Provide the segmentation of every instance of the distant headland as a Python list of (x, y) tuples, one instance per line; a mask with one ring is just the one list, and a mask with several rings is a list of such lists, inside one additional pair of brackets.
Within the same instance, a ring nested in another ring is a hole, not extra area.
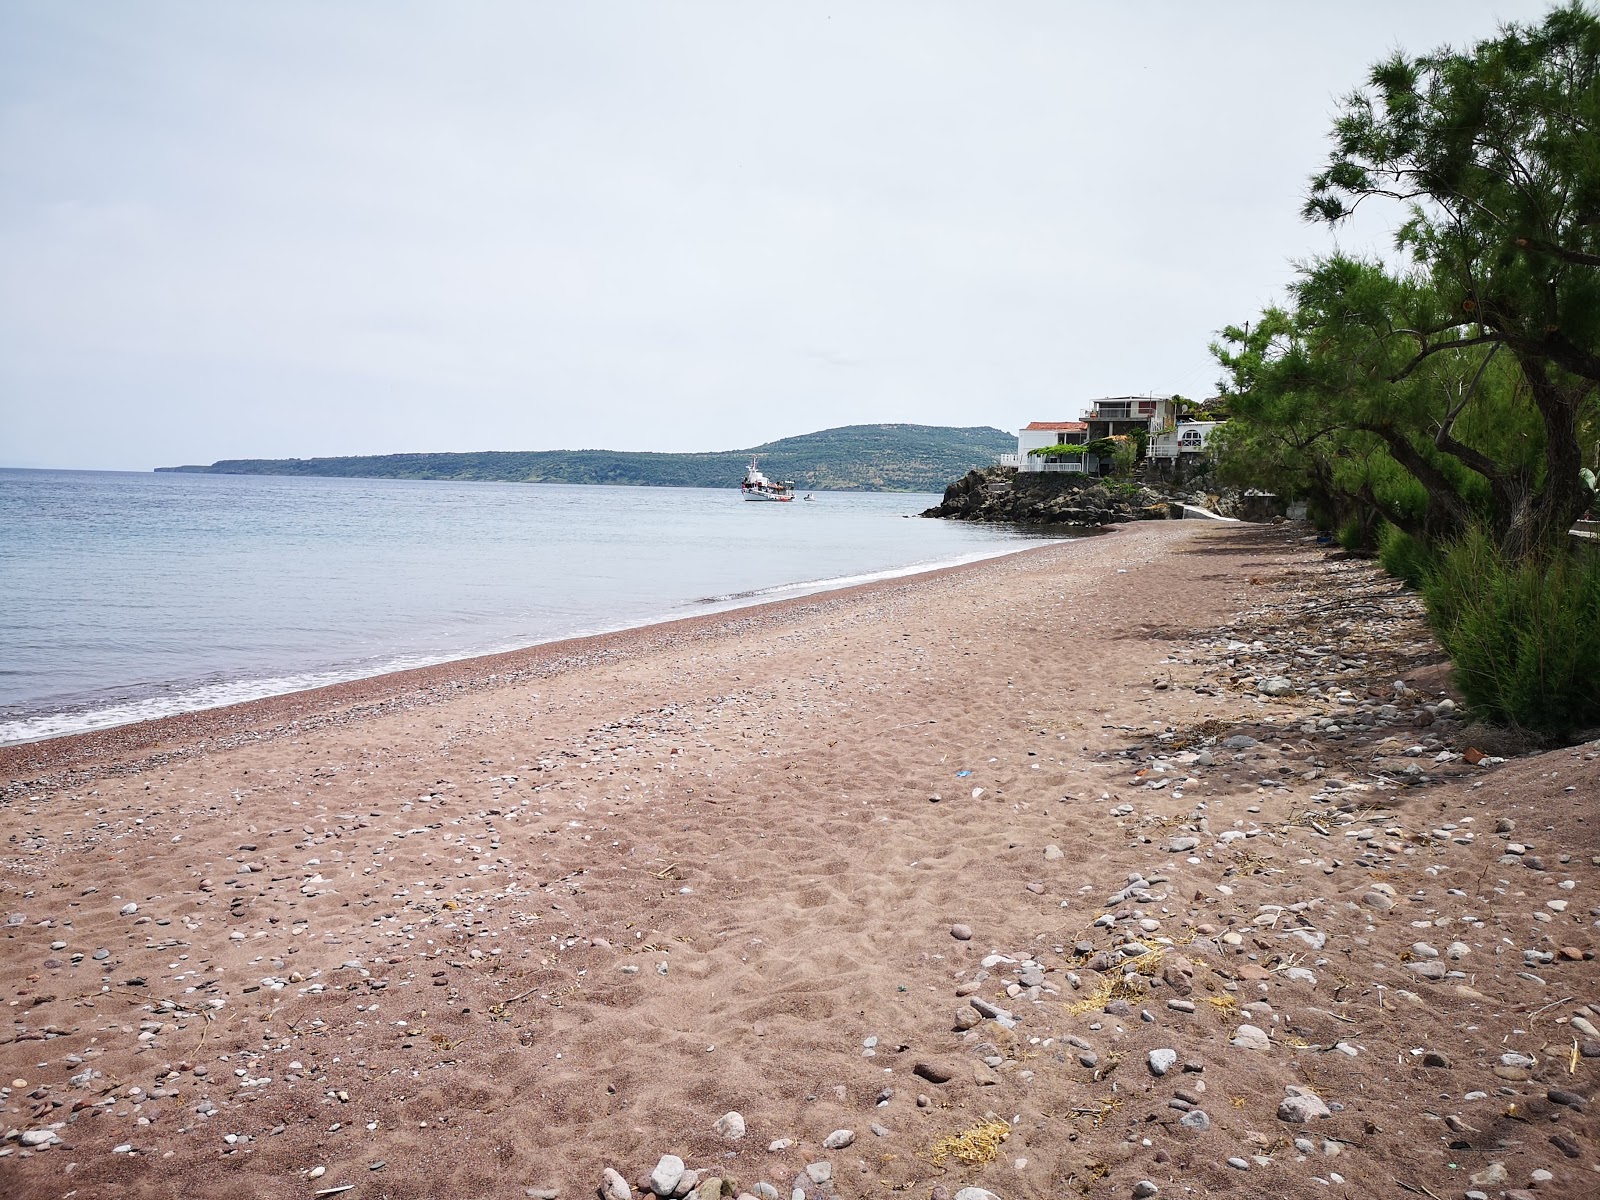
[(799, 488), (827, 490), (940, 492), (950, 482), (1014, 449), (1015, 437), (991, 427), (944, 427), (907, 424), (869, 424), (834, 428), (728, 451), (677, 453), (595, 450), (491, 451), (463, 453), (414, 453), (298, 459), (224, 459), (211, 464), (159, 467), (155, 470), (196, 473), (695, 487), (737, 487), (750, 456), (757, 455), (768, 477), (794, 481)]

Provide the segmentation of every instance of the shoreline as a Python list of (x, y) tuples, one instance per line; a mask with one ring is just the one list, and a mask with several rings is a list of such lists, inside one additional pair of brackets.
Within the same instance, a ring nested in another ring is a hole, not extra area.
[[(432, 703), (442, 698), (441, 689), (481, 688), (542, 678), (593, 661), (649, 650), (656, 638), (735, 636), (741, 616), (754, 613), (802, 621), (811, 606), (980, 568), (993, 563), (1114, 534), (1116, 527), (1098, 533), (1045, 540), (943, 566), (889, 569), (864, 582), (830, 586), (769, 600), (736, 601), (688, 616), (655, 619), (602, 632), (554, 639), (513, 649), (476, 654), (152, 718), (0, 745), (0, 798), (56, 772), (100, 759), (126, 755), (192, 753), (207, 745), (229, 746), (286, 732), (322, 718), (354, 717), (365, 711)], [(763, 590), (781, 591), (809, 586), (803, 582)]]
[(950, 1198), (972, 1186), (1007, 1200), (1060, 1195), (1391, 1194), (1398, 1179), (1420, 1194), (1588, 1195), (1600, 1170), (1599, 828), (1600, 744), (1503, 762), (1475, 754), (1417, 599), (1370, 564), (1322, 552), (1301, 528), (1148, 521), (1102, 539), (587, 641), (563, 656), (527, 652), (326, 696), (258, 702), (123, 754), (105, 746), (0, 799), (9, 835), (1, 857), (0, 1193), (112, 1200), (223, 1196), (483, 1197), (646, 1200), (651, 1169), (670, 1154), (696, 1172), (695, 1195)]

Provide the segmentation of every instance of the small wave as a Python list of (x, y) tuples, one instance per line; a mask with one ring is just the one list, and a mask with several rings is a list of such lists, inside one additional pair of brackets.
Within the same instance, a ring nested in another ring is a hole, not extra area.
[(446, 661), (448, 656), (428, 657), (410, 656), (363, 667), (209, 683), (159, 696), (130, 700), (85, 710), (43, 714), (0, 722), (0, 747), (89, 732), (215, 708), (301, 691)]

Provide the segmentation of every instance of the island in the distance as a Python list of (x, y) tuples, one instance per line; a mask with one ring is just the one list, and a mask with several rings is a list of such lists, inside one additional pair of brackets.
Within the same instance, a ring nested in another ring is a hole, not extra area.
[(679, 453), (594, 450), (492, 451), (465, 453), (415, 453), (299, 459), (226, 459), (211, 464), (155, 468), (159, 471), (202, 473), (730, 488), (738, 486), (751, 455), (759, 456), (764, 474), (812, 490), (937, 492), (972, 469), (988, 466), (1015, 449), (1015, 437), (992, 427), (942, 427), (905, 424), (873, 424), (841, 427), (782, 439), (754, 447), (726, 451)]

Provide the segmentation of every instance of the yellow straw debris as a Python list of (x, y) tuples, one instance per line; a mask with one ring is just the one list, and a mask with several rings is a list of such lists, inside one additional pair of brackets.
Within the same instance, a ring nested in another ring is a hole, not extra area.
[(948, 1134), (935, 1141), (931, 1149), (932, 1160), (936, 1166), (942, 1166), (951, 1158), (965, 1166), (974, 1167), (989, 1164), (998, 1156), (1000, 1146), (1009, 1137), (1010, 1127), (1004, 1120), (990, 1120), (956, 1134)]

